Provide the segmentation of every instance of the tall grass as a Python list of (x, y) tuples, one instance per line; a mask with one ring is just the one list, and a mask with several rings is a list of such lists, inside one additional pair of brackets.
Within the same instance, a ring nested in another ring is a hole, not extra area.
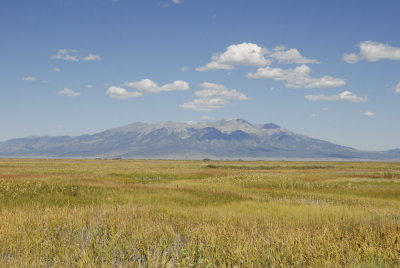
[(0, 163), (0, 267), (211, 267), (400, 267), (400, 194), (399, 165), (388, 163), (328, 163), (284, 162), (239, 162), (207, 161), (219, 168), (207, 168), (202, 161), (80, 160), (24, 160), (2, 159)]

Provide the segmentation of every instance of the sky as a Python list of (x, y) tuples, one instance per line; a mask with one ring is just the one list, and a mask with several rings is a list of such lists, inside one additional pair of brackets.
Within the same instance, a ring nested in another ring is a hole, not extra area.
[(73, 135), (90, 134), (136, 122), (156, 123), (165, 120), (177, 122), (241, 118), (255, 124), (272, 122), (297, 133), (364, 150), (383, 150), (400, 148), (400, 0), (362, 0), (140, 0), (2, 0), (0, 4), (0, 141), (35, 135)]

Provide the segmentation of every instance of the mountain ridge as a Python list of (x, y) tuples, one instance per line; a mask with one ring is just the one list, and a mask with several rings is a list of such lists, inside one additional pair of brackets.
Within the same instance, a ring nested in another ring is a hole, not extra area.
[(205, 158), (224, 159), (326, 159), (347, 160), (351, 159), (390, 160), (400, 160), (400, 149), (394, 149), (386, 151), (364, 151), (349, 147), (334, 144), (328, 141), (312, 138), (293, 132), (274, 123), (258, 124), (253, 124), (243, 119), (226, 120), (177, 123), (170, 121), (163, 121), (159, 123), (150, 124), (139, 122), (120, 127), (110, 129), (90, 135), (68, 136), (35, 136), (8, 140), (0, 143), (0, 157), (13, 157), (20, 158), (24, 157), (67, 158), (147, 158), (168, 159), (201, 159)]

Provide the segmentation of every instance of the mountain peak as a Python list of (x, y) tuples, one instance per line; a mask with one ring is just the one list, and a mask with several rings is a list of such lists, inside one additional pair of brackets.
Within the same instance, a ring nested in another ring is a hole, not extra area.
[(228, 122), (234, 122), (238, 123), (249, 124), (251, 125), (252, 124), (247, 121), (243, 119), (239, 118), (233, 118), (231, 119), (225, 120)]
[(277, 129), (282, 128), (278, 125), (273, 123), (269, 123), (265, 124), (261, 127), (264, 129)]
[(362, 151), (337, 145), (324, 141), (311, 138), (291, 132), (274, 123), (260, 124), (252, 124), (243, 119), (232, 119), (211, 122), (207, 121), (178, 123), (169, 121), (151, 124), (141, 123), (136, 123), (90, 135), (74, 136), (48, 137), (44, 136), (40, 137), (10, 140), (5, 142), (0, 142), (0, 156), (5, 157), (112, 157), (139, 158), (159, 158), (192, 159), (212, 158), (221, 159), (236, 159), (240, 158), (257, 159), (277, 158), (281, 159), (292, 158), (335, 159), (400, 159), (400, 150), (396, 149), (383, 152), (374, 152)]

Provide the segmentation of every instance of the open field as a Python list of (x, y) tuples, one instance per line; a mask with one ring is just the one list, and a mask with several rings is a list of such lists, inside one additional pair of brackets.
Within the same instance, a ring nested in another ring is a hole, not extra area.
[(328, 267), (400, 267), (400, 163), (282, 162), (165, 161), (151, 160), (26, 160), (0, 159), (0, 267), (74, 267), (269, 267)]

